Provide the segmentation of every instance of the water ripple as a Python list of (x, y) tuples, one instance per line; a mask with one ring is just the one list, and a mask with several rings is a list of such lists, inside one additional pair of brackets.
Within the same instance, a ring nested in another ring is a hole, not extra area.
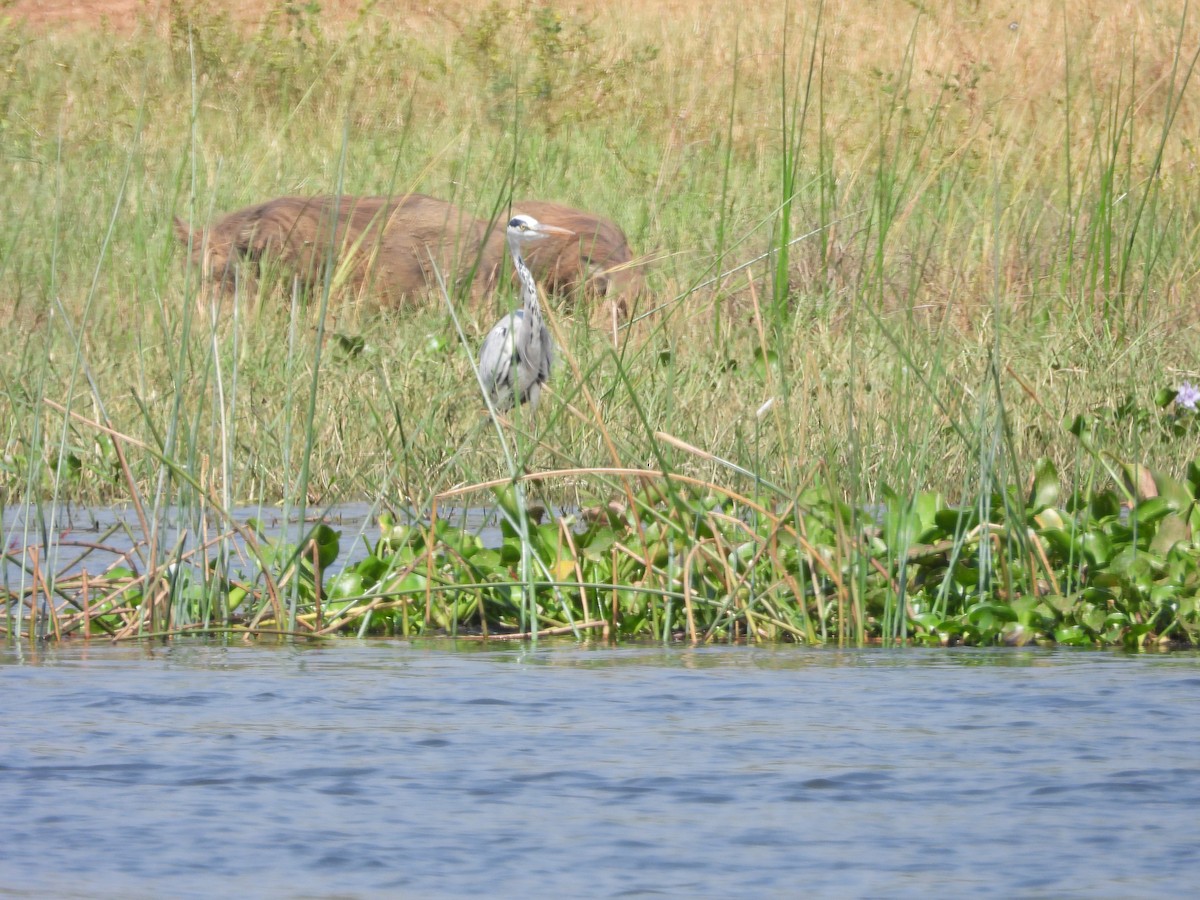
[[(393, 641), (303, 648), (180, 646), (150, 653), (129, 648), (64, 648), (32, 664), (0, 648), (0, 713), (6, 726), (0, 757), (0, 815), (6, 823), (0, 884), (19, 895), (56, 896), (149, 896), (145, 884), (169, 884), (173, 896), (359, 897), (395, 895), (728, 896), (926, 896), (947, 893), (986, 896), (1188, 896), (1200, 854), (1194, 811), (1200, 804), (1200, 663), (1195, 655), (1144, 657), (1031, 650), (891, 653), (761, 648), (477, 648), (461, 652)], [(127, 853), (81, 852), (117, 835)]]

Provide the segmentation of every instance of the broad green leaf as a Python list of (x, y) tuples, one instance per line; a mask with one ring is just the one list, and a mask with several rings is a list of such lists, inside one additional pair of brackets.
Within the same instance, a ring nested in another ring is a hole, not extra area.
[(1133, 511), (1132, 518), (1139, 526), (1145, 527), (1153, 524), (1172, 512), (1172, 505), (1165, 497), (1152, 497), (1138, 503)]
[(1031, 510), (1038, 511), (1054, 506), (1058, 501), (1060, 494), (1060, 485), (1058, 472), (1052, 461), (1046, 457), (1041, 457), (1034, 464), (1031, 492), (1027, 505)]
[(1182, 517), (1174, 514), (1165, 516), (1158, 524), (1156, 532), (1150, 543), (1151, 551), (1165, 556), (1176, 543), (1185, 543), (1189, 541), (1191, 536), (1188, 524)]
[(1083, 533), (1079, 538), (1080, 549), (1090, 565), (1096, 567), (1101, 567), (1107, 564), (1111, 556), (1111, 545), (1106, 535), (1102, 532), (1094, 530)]
[(323, 523), (317, 525), (313, 533), (312, 540), (316, 543), (318, 550), (318, 558), (323, 571), (327, 569), (338, 557), (340, 550), (340, 541), (341, 533), (332, 529), (327, 525)]
[(341, 601), (360, 597), (364, 592), (364, 581), (362, 575), (356, 572), (342, 572), (331, 580), (327, 588), (326, 595), (331, 601)]
[(965, 509), (945, 508), (937, 511), (934, 517), (937, 525), (945, 534), (952, 535), (966, 533), (979, 524), (979, 513), (976, 507)]
[(1165, 498), (1171, 505), (1174, 511), (1180, 512), (1188, 509), (1193, 500), (1193, 495), (1189, 487), (1168, 475), (1160, 472), (1153, 472), (1153, 478), (1159, 496)]

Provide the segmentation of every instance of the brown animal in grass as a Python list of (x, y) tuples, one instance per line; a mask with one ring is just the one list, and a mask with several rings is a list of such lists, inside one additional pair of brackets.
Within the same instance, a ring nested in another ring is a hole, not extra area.
[(333, 260), (333, 285), (375, 292), (385, 304), (395, 305), (438, 286), (435, 266), (450, 290), (473, 281), (474, 265), (485, 230), (484, 223), (448, 202), (416, 193), (397, 197), (349, 196), (281, 197), (228, 214), (206, 229), (194, 230), (177, 217), (174, 230), (181, 243), (191, 246), (191, 259), (212, 278), (231, 288), (235, 268), (252, 277), (273, 269), (297, 277), (307, 290), (323, 288), (328, 263)]
[[(527, 214), (541, 222), (565, 228), (573, 232), (572, 236), (553, 236), (528, 249), (524, 258), (535, 278), (549, 293), (575, 299), (582, 294), (605, 298), (620, 319), (628, 317), (629, 307), (643, 288), (643, 276), (640, 266), (636, 264), (624, 233), (615, 223), (590, 213), (554, 202), (527, 200), (513, 203), (512, 214)], [(504, 227), (492, 228), (485, 246), (479, 268), (487, 277), (489, 287), (494, 289), (507, 256)]]

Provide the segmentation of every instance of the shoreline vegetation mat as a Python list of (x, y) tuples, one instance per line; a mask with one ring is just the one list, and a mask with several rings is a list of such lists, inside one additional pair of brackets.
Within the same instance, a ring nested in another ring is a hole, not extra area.
[[(0, 325), (0, 503), (24, 524), (5, 531), (3, 631), (9, 639), (138, 638), (188, 635), (427, 635), (829, 643), (1193, 646), (1200, 637), (1200, 446), (1197, 306), (1200, 14), (1187, 4), (1063, 3), (1001, 15), (979, 3), (953, 3), (936, 10), (890, 0), (849, 9), (817, 3), (747, 10), (742, 3), (447, 3), (151, 0), (63, 3), (0, 2)], [(391, 307), (332, 267), (310, 291), (278, 272), (213, 290), (175, 239), (173, 218), (204, 226), (222, 214), (280, 196), (426, 193), (490, 220), (521, 199), (554, 200), (612, 219), (627, 235), (646, 285), (623, 317), (586, 296), (546, 300), (558, 361), (538, 415), (489, 416), (473, 368), (482, 335), (517, 302), (513, 289), (475, 303), (452, 282)], [(123, 508), (137, 533), (116, 561), (61, 528), (68, 505)], [(379, 524), (371, 539), (336, 532), (322, 512), (364, 502)], [(479, 506), (500, 510), (499, 538), (485, 543), (458, 515)], [(277, 511), (295, 534), (232, 513), (244, 506)]]

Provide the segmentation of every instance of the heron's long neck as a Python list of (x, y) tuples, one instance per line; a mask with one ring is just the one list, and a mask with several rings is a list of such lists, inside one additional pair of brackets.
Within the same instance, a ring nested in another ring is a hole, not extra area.
[(540, 319), (541, 317), (537, 288), (535, 280), (523, 259), (518, 242), (510, 237), (509, 244), (510, 250), (516, 272), (521, 283), (521, 291), (523, 307), (529, 317)]

